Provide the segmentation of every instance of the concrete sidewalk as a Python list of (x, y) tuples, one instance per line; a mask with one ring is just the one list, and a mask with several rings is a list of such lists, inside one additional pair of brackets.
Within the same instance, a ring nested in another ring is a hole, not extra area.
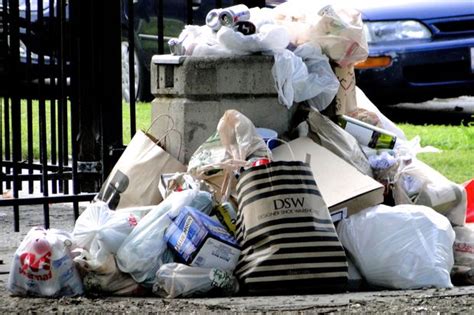
[[(172, 299), (163, 299), (155, 297), (86, 297), (51, 299), (10, 297), (6, 288), (11, 261), (17, 247), (31, 227), (42, 224), (42, 206), (31, 206), (21, 208), (19, 233), (13, 232), (13, 212), (11, 208), (0, 208), (0, 260), (4, 260), (0, 267), (0, 313), (47, 312), (108, 312), (121, 312), (134, 313), (163, 311), (170, 312), (216, 312), (247, 313), (252, 312), (278, 313), (287, 312), (291, 313), (312, 312), (324, 313), (341, 312), (374, 312), (378, 313), (395, 312), (473, 312), (474, 306), (474, 286), (458, 287), (451, 289), (404, 290), (390, 291), (354, 292), (335, 294), (272, 296), (213, 298)], [(51, 227), (72, 231), (74, 224), (72, 206), (67, 204), (52, 205), (51, 214)]]

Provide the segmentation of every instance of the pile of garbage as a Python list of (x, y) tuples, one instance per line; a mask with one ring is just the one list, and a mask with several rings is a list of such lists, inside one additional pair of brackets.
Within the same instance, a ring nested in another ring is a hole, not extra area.
[[(355, 85), (353, 64), (367, 58), (367, 47), (359, 13), (330, 6), (314, 11), (286, 3), (271, 10), (240, 6), (210, 11), (206, 26), (186, 26), (180, 37), (169, 44), (175, 54), (198, 55), (270, 53), (275, 56), (274, 77), (281, 104), (289, 107), (297, 104), (305, 114), (299, 126), (287, 135), (269, 136), (238, 110), (227, 110), (218, 122), (216, 129), (185, 164), (165, 150), (164, 143), (171, 132), (178, 132), (173, 126), (163, 135), (152, 135), (147, 131), (138, 131), (117, 163), (96, 197), (80, 215), (72, 232), (55, 229), (32, 228), (15, 253), (7, 287), (13, 295), (54, 297), (93, 294), (137, 296), (153, 294), (165, 298), (221, 295), (319, 293), (379, 288), (410, 289), (431, 287), (450, 288), (455, 283), (474, 284), (474, 227), (465, 221), (473, 190), (451, 181), (416, 158), (417, 153), (434, 149), (420, 147), (418, 138), (408, 141), (401, 130), (375, 107)], [(159, 116), (157, 120), (171, 117)]]

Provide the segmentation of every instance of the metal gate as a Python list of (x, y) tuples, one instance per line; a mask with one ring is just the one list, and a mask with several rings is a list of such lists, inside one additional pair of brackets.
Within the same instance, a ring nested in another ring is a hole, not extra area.
[[(136, 31), (141, 19), (150, 20), (146, 10), (153, 10), (155, 14), (153, 22), (157, 32), (155, 37), (150, 37), (158, 44), (152, 53), (165, 53), (164, 12), (182, 3), (182, 23), (191, 24), (197, 7), (202, 6), (202, 11), (232, 3), (231, 1), (211, 0), (132, 0), (110, 1), (84, 0), (0, 0), (0, 207), (11, 207), (14, 214), (14, 230), (19, 232), (21, 207), (28, 205), (42, 205), (44, 216), (44, 227), (49, 228), (50, 205), (57, 203), (72, 203), (75, 218), (79, 216), (79, 202), (92, 200), (111, 169), (125, 148), (122, 133), (122, 84), (121, 43), (128, 41), (129, 53), (129, 64), (133, 65), (136, 57), (134, 53), (138, 38)], [(131, 97), (129, 102), (130, 134), (134, 134), (136, 129), (135, 114), (135, 98)], [(134, 67), (130, 67), (128, 75), (129, 82), (135, 82)], [(129, 95), (135, 95), (135, 84), (130, 84)], [(145, 10), (145, 16), (135, 16), (140, 8)], [(144, 37), (150, 39), (149, 35), (139, 35)]]

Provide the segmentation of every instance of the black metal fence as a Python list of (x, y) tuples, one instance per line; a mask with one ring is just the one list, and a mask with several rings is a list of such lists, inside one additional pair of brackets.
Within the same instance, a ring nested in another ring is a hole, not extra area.
[[(14, 214), (14, 230), (19, 232), (20, 212), (24, 205), (42, 205), (44, 214), (44, 224), (48, 229), (50, 205), (57, 203), (72, 203), (75, 217), (79, 216), (79, 201), (91, 201), (124, 149), (122, 113), (122, 66), (121, 43), (128, 41), (129, 53), (128, 62), (131, 66), (137, 61), (134, 53), (138, 38), (135, 31), (142, 20), (148, 20), (150, 11), (136, 17), (138, 6), (145, 10), (154, 10), (157, 47), (152, 53), (165, 53), (164, 13), (180, 4), (184, 12), (179, 15), (184, 25), (193, 23), (197, 7), (201, 6), (202, 11), (239, 2), (253, 5), (252, 1), (160, 0), (132, 0), (110, 1), (83, 0), (0, 0), (0, 207), (11, 207)], [(135, 97), (131, 97), (129, 103), (131, 136), (135, 133)], [(128, 80), (133, 83), (137, 76), (133, 67), (129, 67)], [(128, 95), (136, 95), (135, 85), (131, 82)], [(263, 1), (256, 1), (255, 5), (261, 5)]]

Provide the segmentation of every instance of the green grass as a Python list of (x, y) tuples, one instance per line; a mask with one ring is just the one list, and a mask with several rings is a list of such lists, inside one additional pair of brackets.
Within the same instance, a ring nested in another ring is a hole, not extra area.
[(443, 151), (439, 153), (420, 153), (417, 157), (451, 180), (457, 183), (462, 183), (470, 179), (474, 178), (474, 125), (462, 126), (423, 125), (397, 124), (405, 133), (408, 139), (411, 139), (417, 135), (421, 137), (421, 146), (433, 146)]
[[(405, 133), (408, 139), (411, 139), (417, 135), (421, 137), (421, 145), (426, 146), (431, 145), (443, 151), (439, 153), (419, 153), (417, 157), (456, 183), (462, 183), (470, 179), (474, 178), (474, 125), (445, 126), (437, 125), (425, 125), (397, 124)], [(151, 125), (151, 103), (137, 103), (136, 108), (136, 128), (146, 130)], [(32, 104), (33, 120), (33, 151), (35, 159), (39, 159), (39, 137), (38, 102), (34, 100)], [(27, 158), (27, 152), (26, 150), (28, 141), (27, 136), (27, 105), (26, 101), (22, 101), (21, 105), (22, 123), (22, 142), (23, 158)], [(123, 136), (124, 144), (128, 144), (131, 138), (130, 129), (130, 113), (128, 104), (123, 103)], [(50, 134), (50, 103), (46, 102), (46, 125), (48, 149), (48, 156), (50, 156), (51, 137)], [(2, 109), (2, 121), (4, 113)]]

